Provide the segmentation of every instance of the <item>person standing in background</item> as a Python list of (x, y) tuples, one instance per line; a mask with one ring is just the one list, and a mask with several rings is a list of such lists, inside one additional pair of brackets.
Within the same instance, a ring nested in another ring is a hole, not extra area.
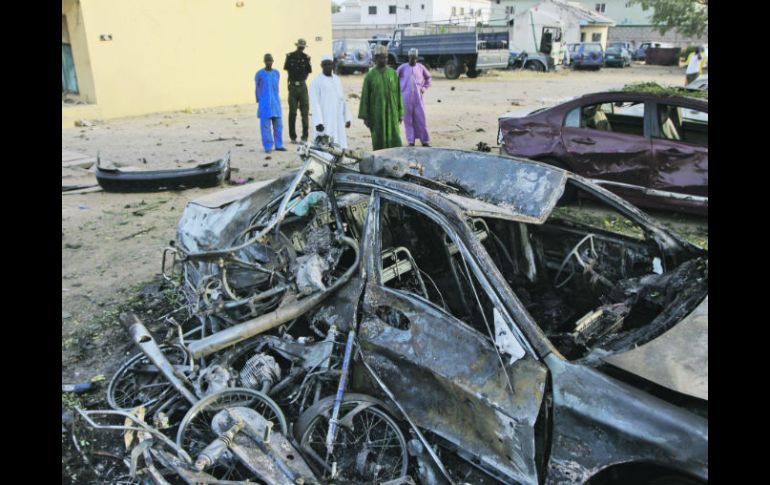
[(305, 81), (312, 70), (309, 56), (303, 52), (307, 44), (304, 39), (299, 39), (295, 44), (296, 50), (286, 55), (286, 59), (284, 65), (284, 70), (288, 71), (289, 105), (289, 131), (291, 143), (296, 143), (297, 134), (296, 131), (296, 113), (298, 106), (301, 114), (302, 132), (301, 142), (306, 142), (308, 138), (309, 126), (309, 122), (308, 118), (309, 110), (308, 89)]
[(399, 125), (403, 119), (404, 109), (399, 80), (395, 70), (387, 66), (387, 47), (378, 44), (375, 50), (376, 67), (368, 72), (364, 79), (358, 116), (371, 131), (373, 150), (402, 146)]
[(686, 77), (685, 86), (689, 84), (697, 78), (701, 73), (702, 75), (703, 65), (705, 60), (701, 54), (701, 48), (696, 46), (694, 52), (690, 53), (686, 61)]
[(287, 151), (283, 146), (282, 135), (282, 114), (279, 93), (279, 83), (280, 73), (272, 68), (274, 60), (270, 53), (264, 55), (265, 68), (258, 70), (255, 76), (255, 83), (256, 87), (255, 94), (258, 107), (257, 116), (260, 121), (262, 143), (265, 152), (270, 153), (275, 145), (276, 151)]
[(310, 102), (314, 132), (313, 138), (323, 135), (329, 135), (335, 143), (343, 148), (347, 148), (345, 128), (349, 128), (351, 124), (351, 114), (346, 105), (344, 93), (340, 79), (333, 72), (333, 57), (330, 53), (321, 57), (321, 64), (322, 72), (313, 79), (310, 85)]
[(428, 70), (421, 64), (417, 63), (418, 49), (409, 49), (409, 64), (403, 64), (396, 70), (400, 81), (400, 88), (403, 95), (404, 112), (404, 125), (409, 146), (414, 146), (416, 137), (420, 139), (422, 146), (430, 146), (423, 95), (431, 85), (432, 77)]

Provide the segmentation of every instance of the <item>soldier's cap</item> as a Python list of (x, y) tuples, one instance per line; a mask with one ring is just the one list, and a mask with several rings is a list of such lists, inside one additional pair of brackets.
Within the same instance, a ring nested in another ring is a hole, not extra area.
[(305, 40), (300, 38), (295, 44), (295, 46), (300, 47), (306, 47), (307, 45), (306, 41)]
[(264, 55), (264, 61), (273, 61), (273, 56), (269, 53), (268, 53)]

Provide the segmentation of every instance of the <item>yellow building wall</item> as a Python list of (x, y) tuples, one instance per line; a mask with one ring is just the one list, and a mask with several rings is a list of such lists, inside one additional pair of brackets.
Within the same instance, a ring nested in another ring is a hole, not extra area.
[[(314, 73), (320, 72), (320, 56), (332, 50), (331, 8), (327, 0), (79, 0), (86, 36), (96, 102), (103, 117), (108, 118), (157, 112), (255, 102), (254, 74), (264, 66), (262, 60), (264, 53), (271, 52), (276, 60), (274, 67), (281, 71), (281, 97), (287, 96), (286, 72), (282, 70), (285, 54), (295, 49), (294, 44), (298, 38), (305, 38), (309, 45), (305, 51), (311, 57)], [(100, 40), (101, 35), (110, 35), (112, 40)]]
[(68, 33), (68, 39), (72, 49), (80, 98), (87, 103), (96, 103), (95, 87), (90, 60), (88, 42), (89, 38), (86, 30), (80, 2), (76, 0), (63, 0), (62, 5), (62, 16), (66, 18), (66, 25)]
[(585, 42), (592, 42), (592, 34), (597, 33), (601, 33), (601, 44), (603, 49), (606, 49), (607, 43), (608, 30), (608, 26), (581, 26), (580, 30), (581, 34), (585, 33)]

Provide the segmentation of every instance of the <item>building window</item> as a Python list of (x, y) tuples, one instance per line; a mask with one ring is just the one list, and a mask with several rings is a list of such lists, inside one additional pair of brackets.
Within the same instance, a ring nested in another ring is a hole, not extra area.
[(601, 42), (601, 37), (602, 37), (601, 33), (593, 33), (592, 36), (592, 42)]
[(390, 7), (389, 5), (389, 14), (396, 14), (396, 7), (395, 5), (391, 5)]
[(377, 13), (377, 7), (375, 6), (370, 6), (369, 5), (368, 10), (369, 15), (376, 15)]
[(496, 0), (496, 4), (498, 4), (498, 6), (501, 2), (501, 0)]
[(513, 14), (514, 12), (514, 7), (512, 6), (506, 6), (505, 9), (505, 13), (508, 14)]
[(424, 10), (425, 8), (425, 4), (421, 4), (421, 9)]
[(469, 10), (469, 15), (472, 16), (474, 15), (474, 10), (475, 9), (471, 8)]
[(580, 37), (580, 42), (585, 42), (585, 38), (586, 36), (585, 32), (581, 32)]
[(462, 7), (461, 6), (459, 10), (459, 14), (460, 16), (464, 15), (464, 8)]
[(596, 5), (595, 3), (595, 9), (597, 12), (604, 13), (605, 11), (606, 4), (604, 3), (600, 3), (602, 4), (597, 3)]
[(410, 8), (410, 5), (408, 4), (406, 4), (404, 8), (407, 10), (411, 9)]
[(451, 16), (456, 16), (457, 14), (456, 9), (457, 11), (456, 7), (451, 7)]

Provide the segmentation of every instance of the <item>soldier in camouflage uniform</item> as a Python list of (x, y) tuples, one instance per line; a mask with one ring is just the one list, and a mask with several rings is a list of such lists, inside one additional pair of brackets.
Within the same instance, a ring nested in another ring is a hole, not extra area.
[(296, 143), (297, 134), (295, 126), (296, 122), (296, 111), (299, 106), (302, 118), (302, 141), (306, 142), (308, 138), (309, 126), (309, 104), (308, 89), (306, 83), (307, 76), (312, 72), (310, 60), (310, 57), (303, 52), (306, 46), (306, 41), (303, 39), (299, 39), (296, 44), (296, 51), (287, 54), (284, 66), (284, 70), (288, 71), (289, 111), (289, 131), (291, 142)]

